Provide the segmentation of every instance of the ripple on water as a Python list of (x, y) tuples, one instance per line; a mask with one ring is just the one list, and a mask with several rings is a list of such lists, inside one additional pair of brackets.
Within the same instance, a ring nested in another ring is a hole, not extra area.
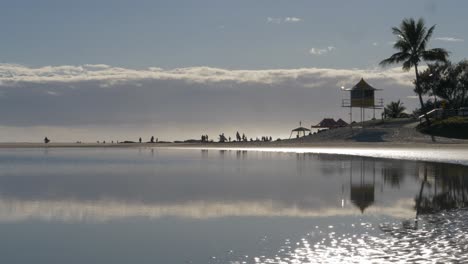
[[(404, 263), (468, 263), (468, 215), (468, 209), (460, 209), (421, 217), (418, 223), (411, 221), (381, 223), (378, 227), (380, 232), (370, 232), (371, 228), (378, 228), (370, 223), (363, 223), (363, 232), (359, 235), (351, 233), (339, 234), (327, 226), (323, 229), (328, 232), (311, 232), (296, 242), (287, 239), (282, 247), (273, 255), (263, 255), (241, 260), (248, 263), (273, 263), (278, 264), (293, 263), (391, 263), (395, 262)], [(239, 263), (238, 260), (232, 260), (226, 263)]]

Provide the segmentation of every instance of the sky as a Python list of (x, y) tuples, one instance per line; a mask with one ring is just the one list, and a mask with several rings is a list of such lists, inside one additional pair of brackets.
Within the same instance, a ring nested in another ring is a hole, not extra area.
[[(403, 72), (397, 64), (394, 68), (380, 68), (378, 63), (392, 54), (392, 42), (396, 39), (391, 33), (391, 26), (397, 26), (405, 17), (424, 18), (428, 25), (437, 25), (430, 46), (449, 49), (452, 62), (466, 59), (468, 34), (466, 30), (468, 2), (460, 0), (437, 1), (425, 0), (404, 1), (362, 0), (351, 1), (267, 0), (127, 1), (117, 0), (47, 1), (16, 1), (2, 1), (0, 16), (2, 40), (0, 44), (0, 126), (0, 141), (40, 141), (45, 135), (56, 141), (132, 140), (154, 136), (162, 140), (197, 138), (202, 134), (209, 134), (213, 139), (222, 132), (233, 136), (237, 130), (251, 137), (262, 136), (285, 137), (301, 121), (308, 127), (326, 117), (349, 119), (346, 109), (340, 107), (342, 98), (346, 98), (340, 87), (352, 87), (362, 76), (373, 86), (384, 90), (376, 95), (386, 102), (401, 99), (410, 113), (417, 105), (412, 89), (412, 74)], [(370, 110), (366, 118), (373, 117)]]

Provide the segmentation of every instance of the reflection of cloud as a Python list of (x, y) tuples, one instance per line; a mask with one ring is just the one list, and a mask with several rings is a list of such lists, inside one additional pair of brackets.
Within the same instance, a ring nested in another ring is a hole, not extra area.
[[(142, 217), (157, 218), (170, 216), (194, 219), (205, 219), (236, 216), (249, 217), (324, 217), (361, 214), (352, 204), (343, 208), (336, 207), (311, 209), (304, 209), (297, 206), (289, 207), (283, 207), (273, 201), (230, 202), (224, 203), (216, 202), (196, 201), (179, 204), (158, 204), (128, 203), (104, 200), (89, 202), (67, 201), (35, 201), (9, 200), (0, 199), (0, 222), (17, 221), (32, 219), (68, 221), (103, 221), (131, 217)], [(414, 217), (414, 202), (411, 198), (404, 200), (399, 200), (392, 206), (381, 207), (377, 206), (370, 207), (366, 212), (375, 213), (404, 218)]]
[(59, 94), (53, 91), (46, 91), (47, 94), (54, 96), (58, 96)]

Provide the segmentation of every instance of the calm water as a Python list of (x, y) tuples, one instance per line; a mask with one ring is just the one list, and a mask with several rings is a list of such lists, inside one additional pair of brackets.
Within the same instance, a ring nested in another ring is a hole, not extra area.
[(280, 263), (353, 262), (357, 263), (410, 262), (468, 262), (468, 210), (464, 209), (468, 192), (468, 168), (461, 165), (319, 154), (243, 151), (146, 149), (18, 149), (0, 150), (0, 263)]

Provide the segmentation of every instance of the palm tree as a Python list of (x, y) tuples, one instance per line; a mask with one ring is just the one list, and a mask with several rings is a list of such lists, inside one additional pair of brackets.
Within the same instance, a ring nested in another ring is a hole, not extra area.
[(392, 102), (385, 107), (384, 111), (386, 115), (387, 116), (391, 118), (397, 118), (401, 116), (402, 114), (406, 109), (400, 101), (399, 99), (397, 102)]
[[(438, 48), (430, 49), (426, 49), (428, 42), (432, 35), (435, 28), (435, 25), (427, 30), (423, 19), (421, 17), (417, 22), (412, 18), (406, 18), (401, 22), (400, 27), (393, 27), (392, 31), (398, 38), (393, 47), (399, 51), (388, 58), (380, 62), (380, 66), (386, 66), (392, 64), (402, 63), (403, 70), (408, 71), (414, 67), (416, 76), (415, 83), (415, 91), (418, 95), (421, 106), (421, 109), (424, 109), (424, 103), (422, 97), (423, 92), (419, 83), (419, 78), (418, 65), (423, 61), (446, 62), (449, 53), (444, 49)], [(427, 123), (430, 124), (430, 121), (426, 113), (424, 113)]]

